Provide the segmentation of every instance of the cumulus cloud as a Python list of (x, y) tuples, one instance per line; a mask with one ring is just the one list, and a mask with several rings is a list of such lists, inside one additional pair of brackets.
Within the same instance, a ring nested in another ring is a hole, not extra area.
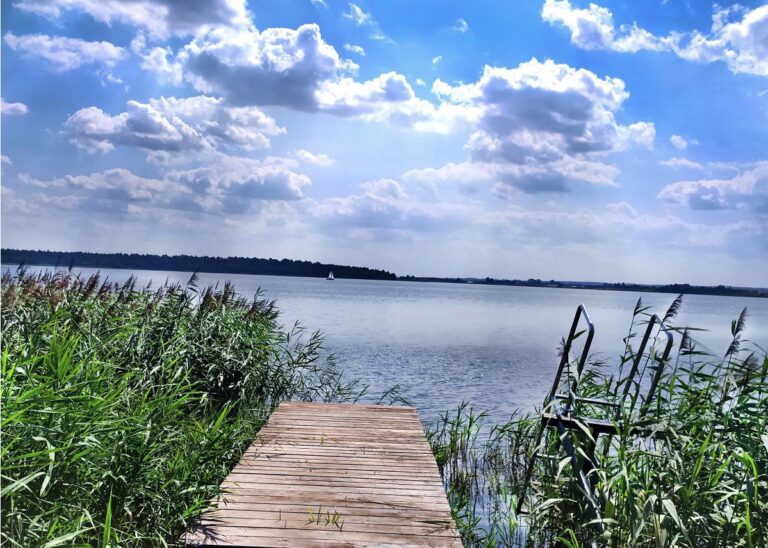
[(615, 26), (612, 12), (607, 8), (591, 3), (587, 8), (581, 9), (574, 7), (569, 0), (546, 0), (542, 9), (542, 18), (549, 23), (561, 26), (568, 30), (573, 44), (585, 50), (609, 50), (621, 52), (656, 51), (670, 51), (686, 60), (707, 63), (722, 61), (734, 72), (768, 76), (768, 4), (749, 10), (737, 5), (726, 8), (716, 7), (712, 17), (713, 22), (710, 31), (706, 34), (696, 30), (687, 33), (673, 32), (665, 36), (657, 36), (635, 24)]
[(711, 210), (734, 209), (768, 214), (768, 161), (762, 161), (729, 179), (705, 179), (675, 182), (664, 187), (658, 195), (659, 199), (669, 203), (685, 205), (692, 209)]
[(336, 80), (346, 71), (354, 70), (354, 65), (342, 61), (335, 49), (323, 40), (318, 25), (310, 24), (295, 29), (272, 28), (261, 31), (254, 29), (243, 31), (221, 28), (199, 35), (179, 53), (177, 62), (181, 64), (185, 79), (201, 92), (221, 94), (235, 104), (250, 104), (281, 105), (308, 111), (317, 110), (317, 91), (323, 83)]
[(486, 165), (485, 170), (500, 182), (527, 192), (547, 191), (560, 192), (568, 190), (568, 180), (577, 180), (595, 184), (613, 185), (618, 170), (613, 166), (600, 162), (597, 158), (611, 152), (622, 150), (632, 143), (652, 148), (656, 130), (651, 122), (639, 122), (625, 126), (616, 121), (615, 114), (629, 95), (622, 80), (615, 78), (601, 78), (590, 71), (548, 61), (543, 62), (533, 59), (512, 69), (486, 66), (480, 80), (471, 84), (451, 85), (437, 79), (431, 90), (443, 101), (460, 109), (461, 116), (475, 127), (466, 146), (472, 162)]
[(214, 160), (201, 167), (184, 170), (171, 170), (156, 178), (139, 176), (126, 169), (120, 168), (84, 175), (70, 175), (48, 180), (40, 180), (24, 175), (19, 176), (27, 191), (33, 191), (27, 199), (28, 203), (55, 201), (63, 207), (96, 213), (129, 214), (154, 210), (172, 210), (194, 214), (204, 213), (243, 214), (257, 210), (264, 201), (295, 201), (304, 198), (303, 188), (311, 183), (308, 177), (285, 168), (279, 162), (254, 160), (247, 158), (218, 155)]
[(639, 140), (647, 146), (652, 125), (646, 124), (623, 127), (616, 122), (614, 114), (629, 95), (622, 80), (615, 78), (602, 79), (588, 70), (574, 68), (548, 60), (543, 62), (533, 59), (513, 69), (486, 66), (478, 83), (452, 86), (439, 80), (433, 85), (433, 91), (444, 100), (475, 110), (478, 117), (479, 131), (473, 135), (468, 146), (477, 159), (501, 159), (519, 164), (527, 159), (548, 160), (564, 155), (619, 150), (629, 142)]
[(252, 22), (244, 0), (55, 0), (18, 0), (13, 4), (17, 8), (53, 19), (61, 17), (67, 11), (86, 13), (97, 21), (109, 25), (120, 23), (144, 30), (152, 37), (158, 39), (165, 39), (171, 36), (181, 36), (193, 34), (200, 29), (215, 26), (225, 26), (244, 27)]
[(14, 165), (13, 164), (11, 160), (8, 156), (4, 155), (0, 155), (0, 164), (10, 166)]
[(19, 102), (7, 102), (2, 98), (0, 98), (0, 112), (4, 115), (22, 115), (28, 113), (28, 108), (26, 104)]
[(84, 108), (71, 115), (65, 124), (75, 145), (90, 152), (108, 152), (117, 145), (132, 146), (155, 152), (207, 151), (230, 147), (250, 150), (270, 147), (269, 136), (284, 133), (284, 129), (278, 126), (276, 122), (256, 107), (228, 107), (221, 98), (198, 96), (179, 99), (175, 97), (152, 99), (147, 103), (129, 100), (126, 112), (112, 116), (95, 107)]
[(110, 68), (120, 61), (127, 57), (127, 51), (106, 41), (87, 41), (73, 38), (35, 34), (18, 36), (8, 31), (4, 36), (4, 40), (11, 49), (29, 57), (38, 57), (44, 59), (54, 72), (64, 72), (76, 69), (85, 65), (99, 65)]
[(458, 18), (455, 23), (452, 29), (458, 32), (463, 33), (467, 32), (469, 28), (469, 25), (467, 21), (463, 18)]
[(308, 24), (295, 29), (272, 28), (261, 31), (252, 28), (248, 30), (218, 29), (199, 35), (179, 52), (172, 64), (188, 83), (203, 93), (220, 95), (235, 105), (279, 105), (297, 110), (313, 112), (321, 111), (341, 116), (388, 121), (427, 130), (437, 127), (434, 104), (418, 98), (404, 76), (394, 72), (386, 73), (366, 81), (359, 81), (354, 76), (357, 66), (350, 61), (341, 59), (336, 50), (322, 39), (318, 25)]
[(579, 9), (572, 6), (569, 0), (545, 0), (541, 13), (544, 21), (565, 27), (570, 31), (572, 43), (583, 49), (591, 50), (604, 49), (625, 52), (636, 52), (642, 50), (649, 50), (658, 51), (668, 48), (668, 43), (634, 24), (629, 26), (624, 25), (617, 29), (614, 24), (612, 12), (608, 9), (592, 3), (586, 9)]

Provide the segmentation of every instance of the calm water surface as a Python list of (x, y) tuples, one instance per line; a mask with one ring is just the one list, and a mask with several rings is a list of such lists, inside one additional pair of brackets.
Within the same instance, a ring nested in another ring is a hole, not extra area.
[[(285, 326), (297, 321), (307, 328), (324, 332), (328, 351), (334, 353), (349, 379), (358, 378), (370, 386), (373, 401), (391, 385), (399, 384), (403, 394), (428, 421), (465, 400), (486, 411), (494, 421), (502, 421), (516, 409), (531, 409), (541, 402), (550, 385), (557, 365), (556, 345), (569, 329), (577, 304), (585, 304), (597, 329), (592, 349), (615, 363), (638, 297), (662, 315), (675, 295), (570, 289), (513, 287), (453, 284), (306, 278), (220, 274), (200, 274), (199, 286), (233, 280), (239, 294), (250, 296), (260, 287), (269, 298), (276, 299)], [(745, 306), (750, 310), (745, 337), (765, 348), (768, 344), (768, 299), (687, 295), (676, 324), (707, 328), (696, 339), (721, 356), (730, 342), (730, 323)], [(177, 272), (135, 271), (140, 283), (171, 281), (186, 283), (191, 274)], [(101, 269), (101, 273), (116, 282), (126, 279), (132, 271)], [(96, 270), (82, 269), (84, 275)]]

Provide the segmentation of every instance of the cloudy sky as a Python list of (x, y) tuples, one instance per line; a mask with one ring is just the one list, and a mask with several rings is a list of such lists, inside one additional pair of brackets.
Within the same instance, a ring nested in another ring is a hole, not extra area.
[(2, 246), (50, 249), (286, 257), (387, 268), (400, 274), (751, 285), (766, 286), (768, 267), (768, 4), (757, 2), (730, 5), (688, 0), (589, 3), (581, 0), (500, 1), (326, 0), (3, 0), (2, 5)]

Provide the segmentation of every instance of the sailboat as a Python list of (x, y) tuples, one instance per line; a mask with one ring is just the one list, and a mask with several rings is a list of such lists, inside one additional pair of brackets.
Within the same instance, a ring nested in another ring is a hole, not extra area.
[(332, 281), (335, 279), (332, 271), (330, 271), (328, 275), (327, 280)]

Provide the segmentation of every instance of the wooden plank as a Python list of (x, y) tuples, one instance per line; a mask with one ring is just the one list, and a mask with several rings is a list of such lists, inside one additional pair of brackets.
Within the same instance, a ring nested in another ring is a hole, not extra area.
[[(394, 518), (399, 519), (406, 518), (411, 521), (416, 522), (439, 519), (443, 518), (443, 513), (439, 510), (422, 509), (418, 512), (399, 508), (393, 508), (386, 506), (380, 506), (374, 507), (368, 504), (361, 504), (349, 503), (345, 505), (337, 505), (323, 506), (322, 511), (338, 512), (344, 516), (346, 521), (355, 522), (371, 518)], [(310, 509), (316, 511), (320, 506), (308, 506), (304, 504), (276, 502), (262, 502), (256, 501), (242, 505), (232, 504), (227, 506), (225, 515), (234, 517), (241, 516), (259, 515), (264, 517), (271, 516), (284, 516), (296, 514), (307, 517)], [(207, 513), (205, 518), (215, 518), (219, 516), (219, 510), (214, 510)]]
[(248, 481), (249, 477), (290, 479), (290, 481), (317, 480), (324, 478), (332, 478), (353, 483), (365, 482), (370, 483), (378, 481), (393, 482), (400, 484), (429, 485), (433, 483), (432, 479), (417, 475), (365, 473), (367, 471), (322, 469), (272, 468), (266, 471), (257, 468), (237, 466), (227, 478), (232, 481)]
[(221, 486), (225, 492), (203, 516), (196, 528), (184, 538), (189, 545), (214, 546), (461, 546), (461, 541), (451, 516), (439, 473), (416, 410), (412, 408), (341, 404), (321, 404), (302, 402), (283, 402)]
[(316, 493), (307, 494), (300, 499), (293, 494), (269, 492), (263, 493), (234, 492), (228, 494), (218, 501), (218, 509), (268, 502), (272, 504), (302, 504), (308, 507), (330, 506), (331, 505), (349, 507), (367, 506), (373, 508), (406, 509), (412, 511), (418, 511), (422, 509), (444, 511), (444, 507), (439, 500), (433, 498), (415, 497), (406, 497), (394, 495), (385, 496), (379, 495), (373, 497), (360, 495)]

